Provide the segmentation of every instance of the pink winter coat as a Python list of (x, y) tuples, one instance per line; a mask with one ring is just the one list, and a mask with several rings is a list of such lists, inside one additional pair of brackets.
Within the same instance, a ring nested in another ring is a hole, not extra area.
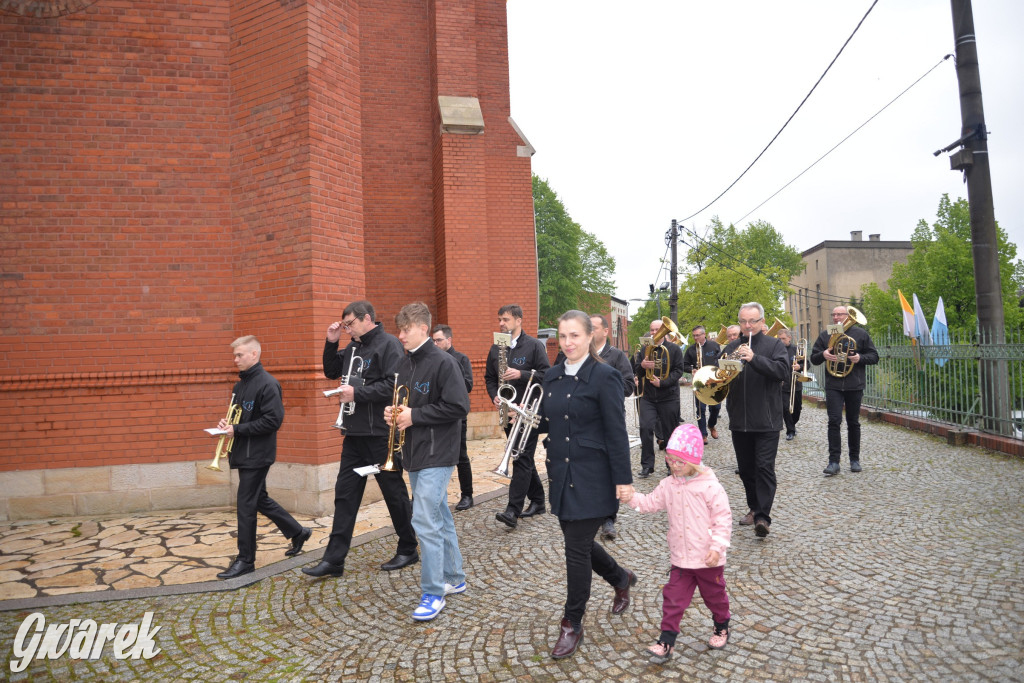
[(628, 505), (643, 514), (667, 509), (669, 525), (668, 540), (672, 565), (682, 568), (693, 569), (706, 567), (704, 559), (710, 550), (718, 551), (719, 555), (718, 567), (726, 564), (726, 548), (730, 545), (732, 517), (726, 492), (711, 469), (706, 470), (688, 481), (671, 475), (663, 479), (650, 494), (635, 493)]

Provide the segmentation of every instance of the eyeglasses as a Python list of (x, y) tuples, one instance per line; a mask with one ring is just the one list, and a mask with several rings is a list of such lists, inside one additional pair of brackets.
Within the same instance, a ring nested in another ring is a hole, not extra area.
[(763, 320), (763, 318), (756, 318), (758, 319), (748, 320), (744, 320), (740, 319), (738, 323), (745, 325), (753, 325)]
[(347, 330), (351, 330), (352, 325), (357, 319), (355, 316), (347, 321), (342, 320), (342, 325), (343, 329)]

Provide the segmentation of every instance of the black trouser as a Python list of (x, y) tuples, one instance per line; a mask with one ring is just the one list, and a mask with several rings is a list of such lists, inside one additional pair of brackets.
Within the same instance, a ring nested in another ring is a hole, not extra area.
[(842, 449), (840, 430), (843, 410), (845, 406), (848, 435), (849, 461), (859, 461), (861, 435), (860, 420), (860, 409), (864, 390), (856, 391), (843, 391), (832, 389), (826, 389), (826, 404), (828, 419), (828, 432), (829, 462), (839, 462)]
[(697, 406), (697, 411), (698, 419), (697, 424), (701, 433), (704, 437), (708, 436), (709, 429), (715, 428), (717, 424), (721, 408), (721, 405), (717, 405), (709, 406), (695, 399), (694, 400)]
[[(509, 491), (508, 506), (518, 515), (523, 511), (526, 498), (539, 505), (545, 505), (545, 495), (542, 483), (536, 469), (534, 460), (538, 436), (537, 430), (531, 430), (526, 447), (523, 452), (513, 461), (511, 481), (509, 485)], [(512, 420), (506, 431), (506, 437), (511, 429)]]
[(779, 439), (779, 432), (744, 432), (732, 430), (732, 439), (742, 482), (744, 486), (748, 508), (753, 513), (755, 521), (764, 520), (771, 524), (770, 514), (776, 490), (775, 463)]
[[(388, 438), (383, 436), (345, 436), (343, 444), (341, 462), (335, 489), (335, 508), (332, 529), (323, 560), (335, 564), (343, 564), (349, 551), (357, 515), (364, 493), (367, 479), (354, 472), (354, 468), (375, 464), (383, 465), (387, 456)], [(375, 475), (398, 537), (397, 553), (404, 555), (414, 554), (417, 546), (416, 536), (411, 523), (412, 507), (405, 481), (402, 474), (401, 463), (396, 458), (397, 472), (383, 471)]]
[(789, 408), (790, 394), (783, 393), (783, 417), (787, 435), (796, 433), (795, 427), (799, 420), (802, 409), (802, 391), (798, 389), (795, 399), (793, 399), (793, 412), (790, 413)]
[(257, 511), (270, 519), (289, 540), (302, 531), (302, 526), (283, 508), (267, 495), (265, 482), (270, 466), (252, 469), (237, 468), (239, 479), (236, 502), (236, 508), (238, 532), (237, 542), (238, 550), (238, 559), (252, 563), (255, 559), (257, 530)]
[(467, 441), (467, 420), (463, 417), (461, 431), (461, 447), (459, 460), (457, 466), (457, 472), (462, 496), (473, 496), (472, 472), (470, 460), (468, 456)]
[(595, 539), (596, 533), (603, 523), (604, 518), (567, 521), (559, 520), (564, 539), (566, 564), (567, 594), (563, 615), (574, 625), (581, 625), (591, 590), (592, 573), (596, 573), (614, 588), (624, 588), (628, 580), (628, 573), (607, 552)]
[(638, 401), (639, 425), (641, 444), (641, 456), (640, 460), (641, 468), (653, 470), (655, 463), (655, 456), (654, 439), (656, 430), (660, 439), (667, 440), (680, 422), (680, 402), (678, 397), (655, 403), (642, 396)]

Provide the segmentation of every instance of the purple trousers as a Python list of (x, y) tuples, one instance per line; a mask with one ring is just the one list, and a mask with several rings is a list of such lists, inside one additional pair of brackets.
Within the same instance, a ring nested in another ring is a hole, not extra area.
[(665, 632), (678, 633), (681, 620), (685, 611), (692, 601), (695, 589), (699, 589), (701, 597), (712, 614), (715, 623), (725, 623), (730, 619), (729, 602), (724, 577), (724, 566), (688, 569), (672, 566), (669, 582), (663, 587), (663, 618), (660, 629)]

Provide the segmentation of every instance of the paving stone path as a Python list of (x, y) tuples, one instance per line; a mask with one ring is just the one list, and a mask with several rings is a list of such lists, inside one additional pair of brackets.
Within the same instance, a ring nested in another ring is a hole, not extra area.
[[(420, 593), (417, 566), (386, 574), (376, 567), (393, 553), (394, 539), (383, 535), (352, 549), (343, 578), (312, 580), (298, 571), (314, 554), (271, 574), (237, 590), (36, 607), (10, 600), (0, 603), (0, 635), (11, 660), (15, 634), (27, 615), (40, 611), (51, 624), (86, 618), (102, 622), (138, 622), (151, 611), (161, 653), (149, 660), (117, 660), (107, 651), (99, 660), (34, 660), (23, 673), (3, 672), (9, 681), (52, 680), (465, 681), (636, 681), (645, 680), (756, 681), (1024, 681), (1024, 542), (1024, 462), (974, 448), (949, 446), (934, 438), (882, 424), (864, 423), (862, 474), (852, 474), (844, 457), (842, 474), (825, 479), (825, 413), (807, 405), (795, 441), (781, 443), (778, 460), (779, 489), (769, 538), (757, 540), (749, 527), (734, 527), (726, 574), (733, 615), (733, 635), (726, 650), (708, 651), (711, 617), (698, 598), (685, 615), (675, 658), (663, 666), (649, 664), (643, 650), (657, 637), (668, 558), (664, 516), (620, 511), (618, 539), (606, 544), (612, 554), (641, 577), (630, 608), (620, 616), (610, 615), (612, 590), (596, 578), (585, 621), (586, 639), (575, 657), (555, 662), (549, 658), (564, 600), (564, 561), (558, 523), (551, 515), (525, 520), (512, 532), (493, 520), (506, 501), (502, 493), (455, 517), (468, 575), (469, 591), (449, 598), (447, 608), (433, 622), (419, 623), (409, 619)], [(708, 445), (706, 460), (724, 483), (737, 521), (746, 511), (725, 420), (721, 438)], [(658, 479), (637, 480), (638, 490), (650, 491)], [(103, 596), (103, 592), (78, 595), (82, 600)]]

